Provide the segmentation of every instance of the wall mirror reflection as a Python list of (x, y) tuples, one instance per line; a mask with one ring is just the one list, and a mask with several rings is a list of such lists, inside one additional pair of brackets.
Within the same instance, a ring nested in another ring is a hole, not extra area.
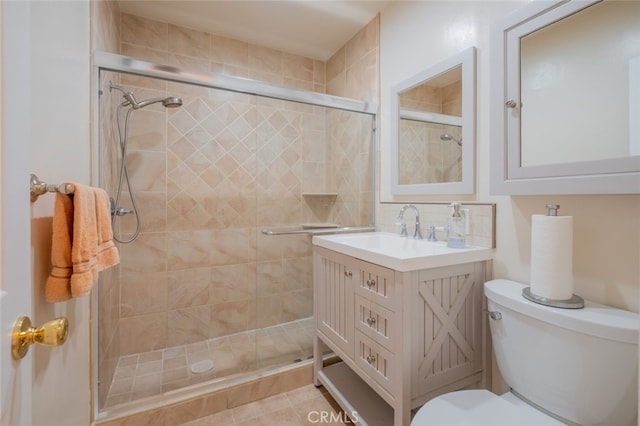
[(636, 119), (640, 112), (640, 1), (569, 1), (532, 3), (522, 10), (495, 25), (492, 42), (493, 62), (492, 138), (493, 144), (492, 193), (523, 194), (640, 193), (640, 121)]
[(475, 49), (471, 48), (424, 71), (394, 87), (391, 96), (391, 112), (392, 138), (391, 142), (392, 170), (392, 193), (416, 195), (429, 194), (473, 194), (475, 126)]

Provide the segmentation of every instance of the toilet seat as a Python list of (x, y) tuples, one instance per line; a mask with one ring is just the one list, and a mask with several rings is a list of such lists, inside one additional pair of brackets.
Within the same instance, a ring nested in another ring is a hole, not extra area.
[(565, 424), (547, 415), (518, 399), (515, 395), (508, 393), (501, 396), (496, 395), (486, 390), (467, 390), (448, 393), (440, 396), (428, 402), (418, 410), (410, 426), (511, 426), (515, 425), (524, 426), (560, 426)]

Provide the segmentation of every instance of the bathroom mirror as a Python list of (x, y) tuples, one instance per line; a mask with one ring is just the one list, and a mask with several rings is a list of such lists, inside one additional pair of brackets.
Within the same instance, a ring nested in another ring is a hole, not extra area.
[(475, 48), (472, 47), (394, 86), (391, 91), (391, 192), (395, 195), (463, 194), (472, 194), (474, 190), (475, 118)]
[(494, 25), (492, 32), (491, 135), (492, 143), (491, 192), (495, 194), (577, 194), (600, 193), (640, 193), (640, 68), (640, 2), (570, 0), (554, 2), (534, 2)]

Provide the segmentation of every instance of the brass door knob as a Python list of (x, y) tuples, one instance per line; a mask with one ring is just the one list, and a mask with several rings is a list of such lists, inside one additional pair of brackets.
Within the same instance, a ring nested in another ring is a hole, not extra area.
[(23, 316), (18, 318), (15, 323), (12, 335), (12, 355), (14, 359), (18, 360), (23, 358), (27, 354), (30, 344), (37, 343), (48, 346), (60, 346), (66, 341), (68, 334), (68, 318), (60, 317), (49, 321), (38, 328), (32, 327), (30, 317)]

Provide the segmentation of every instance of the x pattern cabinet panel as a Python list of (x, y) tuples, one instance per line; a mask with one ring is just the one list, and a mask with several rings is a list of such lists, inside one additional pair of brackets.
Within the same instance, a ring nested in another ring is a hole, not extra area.
[[(408, 426), (410, 421), (410, 409), (415, 408), (437, 395), (465, 387), (481, 387), (486, 380), (483, 334), (482, 287), (485, 280), (485, 261), (406, 272), (399, 272), (317, 246), (314, 249), (314, 284), (316, 336), (334, 350), (349, 368), (354, 372), (393, 409), (394, 426)], [(317, 360), (314, 364), (314, 377), (330, 380), (320, 373), (323, 364)], [(317, 348), (314, 356), (322, 357)], [(331, 389), (334, 384), (322, 382)]]

